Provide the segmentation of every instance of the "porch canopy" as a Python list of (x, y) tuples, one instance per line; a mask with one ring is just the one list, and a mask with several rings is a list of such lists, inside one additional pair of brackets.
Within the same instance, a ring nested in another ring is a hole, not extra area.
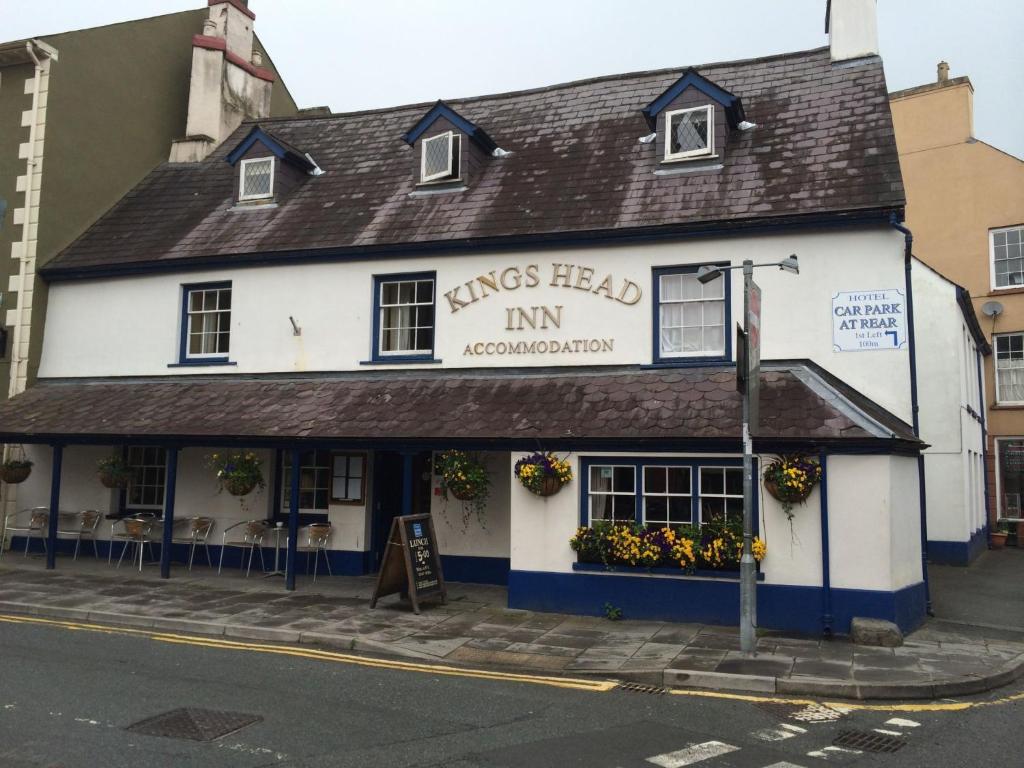
[[(169, 577), (178, 451), (185, 447), (270, 447), (291, 452), (292, 466), (298, 466), (301, 449), (338, 446), (403, 450), (403, 483), (412, 488), (412, 451), (433, 448), (728, 452), (741, 451), (741, 403), (733, 365), (686, 368), (513, 369), (416, 372), (390, 371), (308, 375), (206, 376), (72, 380), (44, 380), (0, 406), (0, 443), (44, 443), (53, 446), (47, 558), (47, 568), (55, 567), (63, 448), (67, 445), (159, 445), (167, 448), (167, 473), (160, 574)], [(917, 454), (923, 447), (909, 425), (807, 361), (763, 365), (761, 379), (761, 423), (755, 437), (756, 452), (836, 452)], [(295, 589), (295, 547), (298, 534), (299, 472), (292, 472), (286, 587)]]

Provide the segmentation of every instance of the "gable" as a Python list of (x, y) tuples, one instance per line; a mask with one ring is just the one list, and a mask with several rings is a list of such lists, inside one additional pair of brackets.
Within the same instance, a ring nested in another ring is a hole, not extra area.
[(689, 69), (677, 80), (641, 111), (652, 130), (656, 129), (658, 116), (679, 98), (687, 89), (693, 89), (723, 108), (731, 129), (735, 129), (745, 118), (742, 103), (739, 98), (702, 76), (695, 70)]
[(456, 130), (464, 134), (486, 152), (491, 154), (498, 146), (484, 130), (462, 116), (442, 101), (438, 101), (413, 127), (402, 136), (403, 141), (410, 145), (414, 145), (439, 119), (445, 120)]

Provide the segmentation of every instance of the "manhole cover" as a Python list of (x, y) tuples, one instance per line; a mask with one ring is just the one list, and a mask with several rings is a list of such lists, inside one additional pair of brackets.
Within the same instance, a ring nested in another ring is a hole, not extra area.
[(634, 693), (655, 694), (665, 694), (667, 690), (663, 687), (633, 683), (627, 683), (621, 683), (617, 686), (617, 690)]
[(220, 711), (197, 708), (179, 708), (138, 722), (128, 727), (129, 731), (154, 736), (183, 739), (205, 742), (211, 741), (239, 730), (262, 720), (262, 716), (235, 712)]
[(874, 753), (894, 753), (903, 747), (907, 743), (904, 739), (870, 731), (843, 730), (833, 741), (834, 746)]

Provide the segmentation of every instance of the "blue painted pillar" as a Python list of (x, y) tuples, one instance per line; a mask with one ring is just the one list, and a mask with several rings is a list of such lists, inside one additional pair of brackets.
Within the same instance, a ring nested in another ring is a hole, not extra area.
[(413, 464), (414, 454), (410, 453), (403, 453), (402, 494), (401, 514), (404, 516), (411, 515), (413, 511)]
[(52, 448), (51, 492), (50, 497), (46, 557), (46, 569), (50, 570), (55, 569), (58, 527), (59, 523), (59, 505), (63, 449), (63, 445), (55, 444)]
[(168, 579), (170, 574), (174, 520), (176, 478), (179, 448), (171, 447), (166, 450), (166, 484), (160, 568), (161, 578)]
[(299, 519), (300, 475), (301, 455), (299, 449), (290, 449), (290, 466), (291, 470), (290, 485), (290, 497), (288, 525), (288, 536), (286, 562), (286, 590), (295, 591), (296, 557), (297, 539), (298, 535)]
[(822, 469), (822, 475), (819, 487), (821, 526), (822, 564), (822, 629), (825, 636), (830, 637), (833, 632), (832, 599), (831, 586), (830, 561), (829, 513), (828, 504), (828, 480), (827, 455), (823, 451), (819, 457), (819, 463)]

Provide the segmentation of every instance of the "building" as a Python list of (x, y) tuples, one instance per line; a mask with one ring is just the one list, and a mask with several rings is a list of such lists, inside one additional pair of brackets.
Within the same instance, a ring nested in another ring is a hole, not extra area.
[[(200, 148), (228, 136), (243, 118), (296, 114), (296, 106), (252, 30), (254, 15), (240, 0), (210, 2), (209, 8), (0, 44), (0, 298), (0, 399), (20, 393), (34, 380), (39, 363), (48, 288), (36, 273), (166, 157), (173, 140), (203, 133)], [(206, 78), (191, 88), (194, 103), (190, 109), (190, 74)], [(179, 151), (197, 152), (195, 140), (180, 143)]]
[[(293, 583), (300, 523), (331, 523), (328, 559), (335, 575), (376, 571), (394, 515), (431, 511), (448, 579), (506, 584), (512, 607), (597, 614), (617, 605), (630, 617), (737, 623), (738, 587), (734, 572), (595, 565), (569, 547), (577, 529), (609, 524), (723, 531), (742, 514), (741, 432), (734, 329), (743, 312), (743, 283), (736, 272), (698, 280), (698, 267), (799, 258), (800, 274), (758, 269), (762, 293), (760, 423), (753, 440), (759, 475), (780, 454), (799, 454), (821, 463), (823, 480), (791, 514), (757, 481), (758, 535), (767, 544), (758, 587), (758, 625), (807, 632), (847, 632), (852, 616), (879, 616), (911, 629), (924, 619), (927, 601), (923, 538), (925, 465), (918, 414), (959, 426), (964, 371), (977, 371), (980, 338), (948, 361), (942, 377), (918, 377), (916, 358), (977, 327), (953, 284), (915, 263), (901, 222), (905, 202), (871, 3), (832, 1), (830, 47), (764, 58), (605, 77), (521, 92), (347, 114), (249, 121), (203, 161), (163, 164), (44, 269), (51, 291), (39, 384), (0, 408), (0, 439), (25, 445), (36, 466), (19, 491), (22, 506), (74, 509), (157, 513), (169, 538), (176, 517), (209, 516), (217, 523), (215, 542), (246, 517), (288, 523), (289, 583)], [(448, 449), (478, 454), (491, 484), (482, 512), (443, 495), (434, 457)], [(267, 486), (238, 499), (219, 492), (210, 457), (241, 448), (255, 453), (267, 469)], [(531, 494), (513, 475), (518, 459), (539, 449), (566, 456), (575, 478), (553, 496)], [(109, 491), (96, 480), (97, 460), (124, 455), (134, 476), (126, 492)], [(915, 300), (936, 328), (917, 351)], [(169, 574), (172, 549), (166, 546), (161, 566)]]
[[(973, 122), (973, 87), (968, 77), (949, 78), (949, 65), (939, 63), (937, 82), (889, 94), (904, 183), (908, 197), (906, 226), (913, 232), (915, 254), (930, 266), (965, 288), (981, 320), (981, 328), (995, 352), (984, 366), (983, 403), (973, 413), (965, 408), (965, 422), (978, 421), (987, 431), (982, 482), (987, 487), (986, 514), (976, 517), (967, 501), (939, 516), (929, 514), (929, 552), (932, 560), (966, 564), (986, 546), (989, 528), (999, 520), (1018, 521), (1021, 517), (1021, 495), (1024, 489), (1024, 394), (1019, 381), (1024, 362), (1024, 162), (975, 137)], [(961, 484), (955, 478), (968, 471), (949, 466), (928, 476), (936, 497), (959, 498), (959, 489), (977, 481)]]

